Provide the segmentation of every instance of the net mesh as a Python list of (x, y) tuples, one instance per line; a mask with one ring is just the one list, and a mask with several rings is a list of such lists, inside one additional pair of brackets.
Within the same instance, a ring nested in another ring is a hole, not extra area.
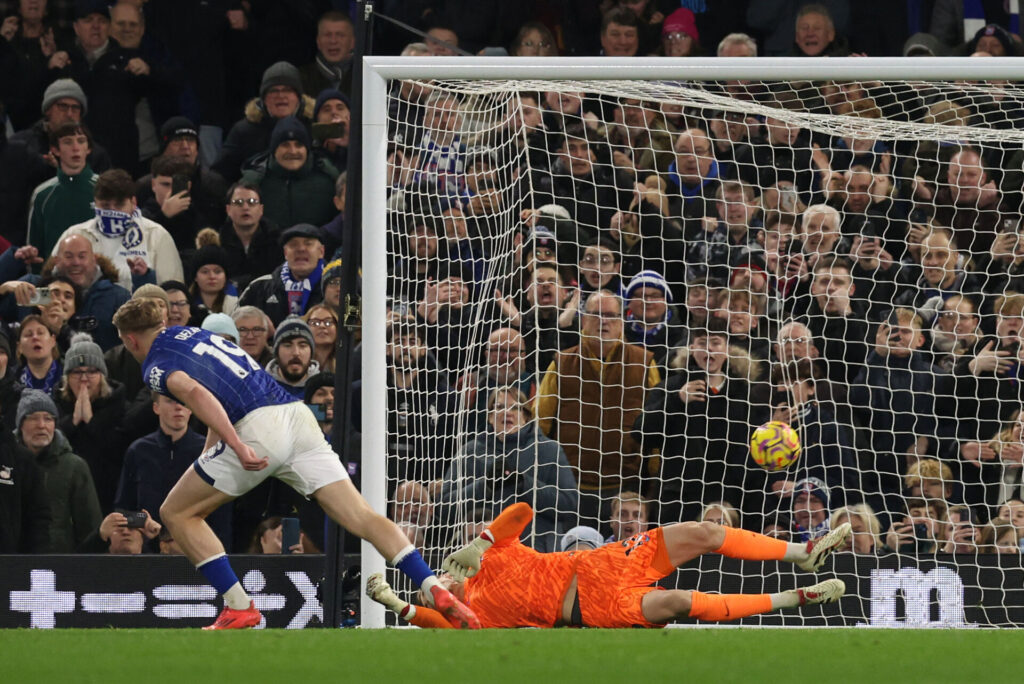
[[(1001, 552), (1019, 560), (1022, 437), (1019, 336), (1024, 318), (1024, 242), (1020, 236), (1024, 91), (1009, 82), (808, 82), (482, 81), (394, 81), (389, 84), (387, 487), (389, 511), (436, 567), (445, 553), (474, 537), (504, 505), (526, 500), (537, 514), (523, 541), (542, 551), (559, 550), (567, 530), (585, 524), (603, 539), (624, 539), (650, 525), (709, 519), (797, 541), (812, 539), (848, 519), (857, 529), (850, 558), (883, 577), (882, 557), (893, 552), (974, 570), (968, 590), (1008, 581), (1005, 572), (981, 573)], [(770, 473), (751, 460), (751, 433), (773, 419), (795, 428), (803, 448), (789, 468)], [(787, 566), (750, 570), (706, 560), (718, 571), (697, 575), (704, 590), (733, 591), (744, 578), (789, 587), (803, 578)], [(844, 604), (839, 619), (868, 621), (866, 604)], [(682, 575), (666, 580), (668, 586), (688, 587)], [(1009, 612), (995, 624), (1016, 622)]]

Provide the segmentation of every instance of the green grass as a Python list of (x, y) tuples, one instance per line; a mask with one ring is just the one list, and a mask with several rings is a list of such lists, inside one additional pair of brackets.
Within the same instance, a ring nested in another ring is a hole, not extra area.
[(414, 630), (276, 630), (212, 633), (195, 630), (153, 630), (0, 630), (1, 681), (16, 684), (60, 682), (119, 684), (234, 682), (304, 684), (317, 680), (348, 683), (439, 682), (450, 684), (613, 682), (618, 684), (760, 682), (852, 682), (869, 684), (924, 682), (1020, 682), (1024, 631), (972, 631), (840, 629), (501, 630), (470, 632)]

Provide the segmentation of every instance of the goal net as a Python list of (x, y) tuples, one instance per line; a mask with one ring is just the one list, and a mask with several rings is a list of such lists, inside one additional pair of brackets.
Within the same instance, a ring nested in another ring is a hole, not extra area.
[[(910, 60), (913, 69), (854, 59), (788, 62), (722, 71), (723, 60), (684, 61), (693, 68), (616, 65), (616, 76), (589, 60), (572, 80), (529, 59), (520, 79), (489, 76), (494, 60), (393, 61), (391, 74), (412, 63), (407, 77), (369, 78), (364, 216), (364, 487), (373, 502), (401, 525), (436, 568), (445, 554), (474, 537), (505, 505), (524, 500), (536, 512), (522, 542), (548, 553), (591, 540), (620, 542), (659, 525), (704, 519), (803, 543), (848, 520), (855, 527), (852, 549), (839, 553), (823, 571), (846, 580), (848, 596), (833, 607), (750, 618), (747, 625), (1024, 625), (1020, 544), (1024, 515), (1021, 501), (1024, 273), (1021, 209), (1024, 174), (1024, 93), (1017, 83), (992, 78), (1006, 63), (996, 60)], [(817, 581), (786, 562), (745, 562), (708, 554), (685, 565), (662, 586), (727, 593), (776, 592)], [(769, 438), (752, 449), (793, 463), (772, 473), (752, 460), (751, 434), (772, 420), (790, 424), (800, 438), (800, 453), (778, 452)]]

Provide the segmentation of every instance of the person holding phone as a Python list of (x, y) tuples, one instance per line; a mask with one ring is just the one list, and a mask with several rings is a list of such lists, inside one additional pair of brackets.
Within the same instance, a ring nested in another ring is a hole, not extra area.
[[(279, 516), (272, 516), (262, 521), (256, 528), (246, 553), (253, 554), (304, 554), (303, 544), (301, 540), (305, 535), (299, 530), (297, 518), (283, 518)], [(284, 532), (285, 522), (287, 522), (288, 534)], [(285, 544), (287, 535), (289, 544)]]

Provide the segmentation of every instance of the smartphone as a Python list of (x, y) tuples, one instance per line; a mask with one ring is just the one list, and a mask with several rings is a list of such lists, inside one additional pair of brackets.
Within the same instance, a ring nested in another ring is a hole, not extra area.
[(44, 306), (49, 305), (52, 301), (52, 296), (49, 287), (40, 287), (35, 289), (35, 290), (29, 301), (29, 306)]
[(313, 413), (318, 422), (326, 422), (327, 420), (326, 408), (324, 404), (311, 404), (307, 403), (306, 405)]
[(126, 526), (129, 528), (142, 528), (144, 527), (148, 517), (146, 513), (142, 511), (134, 511), (120, 510), (119, 512), (123, 514), (127, 520)]
[(299, 519), (294, 517), (284, 517), (282, 520), (282, 554), (291, 554), (291, 547), (299, 543), (300, 537)]
[(174, 174), (172, 177), (172, 181), (171, 194), (174, 195), (184, 192), (188, 193), (190, 182), (190, 180), (188, 176), (184, 174)]
[(312, 123), (312, 136), (314, 141), (320, 142), (331, 139), (344, 137), (347, 131), (345, 122), (337, 122), (335, 123)]

